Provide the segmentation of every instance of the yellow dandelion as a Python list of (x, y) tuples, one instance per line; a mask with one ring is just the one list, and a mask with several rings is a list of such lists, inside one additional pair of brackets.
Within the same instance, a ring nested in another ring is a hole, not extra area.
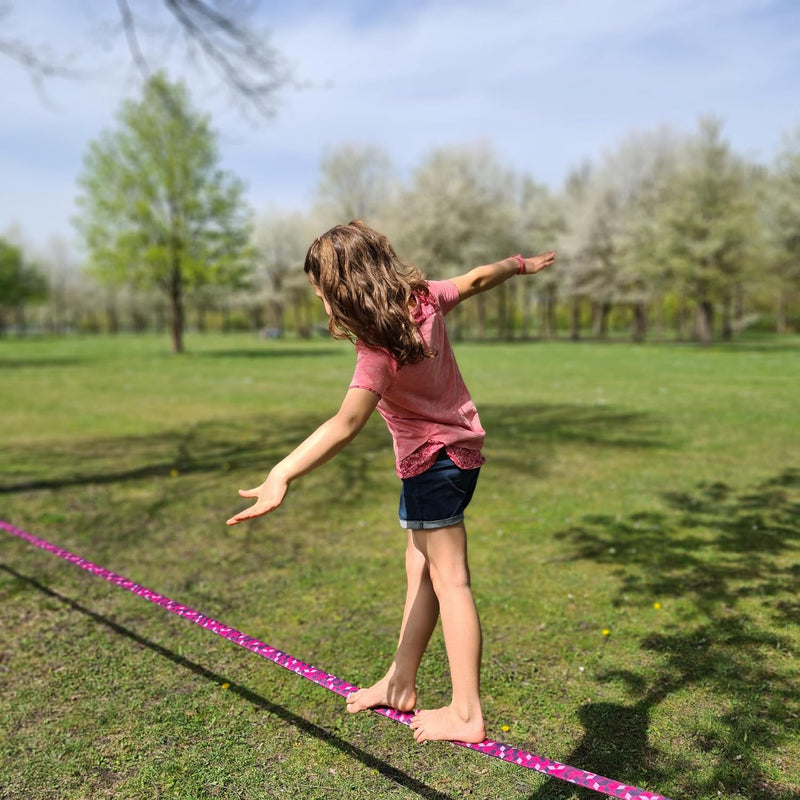
[(660, 609), (661, 609), (661, 603), (659, 602), (654, 602), (653, 604), (653, 608), (657, 610)]
[(610, 629), (604, 629), (602, 630), (602, 634), (605, 638), (605, 636), (609, 636), (611, 632)]
[(230, 686), (230, 684), (228, 683), (224, 683), (220, 686), (223, 690), (227, 690)]
[(506, 732), (510, 731), (510, 726), (505, 724), (501, 726), (501, 730), (504, 732)]

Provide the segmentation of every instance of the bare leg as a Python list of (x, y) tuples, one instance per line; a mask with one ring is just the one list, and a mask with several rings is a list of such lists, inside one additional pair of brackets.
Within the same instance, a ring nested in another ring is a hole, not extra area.
[(439, 709), (420, 711), (412, 720), (411, 725), (417, 742), (429, 740), (456, 740), (468, 742), (480, 742), (486, 737), (480, 701), (480, 669), (482, 638), (479, 618), (470, 586), (470, 578), (467, 560), (466, 533), (464, 524), (451, 527), (427, 531), (414, 531), (413, 535), (419, 549), (426, 555), (431, 581), (438, 601), (452, 681), (452, 699), (450, 705)]
[(416, 701), (416, 675), (421, 660), (437, 621), (439, 612), (438, 601), (432, 585), (426, 557), (415, 544), (412, 531), (408, 531), (406, 555), (407, 592), (398, 645), (394, 659), (385, 676), (372, 686), (355, 692), (347, 697), (347, 710), (352, 713), (376, 706), (387, 706), (403, 711), (413, 711)]

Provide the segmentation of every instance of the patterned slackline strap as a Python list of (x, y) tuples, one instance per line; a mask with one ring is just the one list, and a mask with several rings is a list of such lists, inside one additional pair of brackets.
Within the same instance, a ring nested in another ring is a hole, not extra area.
[[(20, 529), (0, 519), (0, 528), (91, 573), (139, 596), (275, 663), (300, 676), (344, 697), (358, 690), (358, 687), (331, 674), (318, 669), (284, 652), (152, 590)], [(662, 795), (646, 791), (494, 741), (486, 740), (477, 744), (458, 742), (454, 744), (611, 796), (628, 800), (670, 800)], [(413, 715), (384, 707), (376, 707), (374, 712), (408, 726)]]

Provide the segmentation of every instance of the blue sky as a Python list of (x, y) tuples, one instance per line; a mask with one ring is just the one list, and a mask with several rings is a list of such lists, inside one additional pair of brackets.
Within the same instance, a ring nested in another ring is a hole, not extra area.
[[(188, 82), (195, 105), (213, 114), (224, 164), (248, 183), (248, 199), (258, 214), (272, 208), (307, 208), (312, 201), (322, 152), (344, 142), (378, 144), (386, 149), (401, 174), (407, 174), (436, 147), (489, 140), (503, 163), (557, 189), (570, 169), (587, 159), (596, 160), (631, 132), (668, 124), (681, 131), (693, 130), (700, 115), (714, 114), (723, 120), (725, 134), (736, 150), (766, 164), (772, 159), (783, 134), (800, 126), (800, 0), (404, 0), (299, 0), (260, 3), (259, 18), (303, 89), (287, 88), (280, 93), (276, 118), (256, 126), (236, 111), (211, 75), (199, 82), (196, 71), (175, 59), (167, 61), (171, 74)], [(114, 18), (115, 4), (75, 0), (18, 0), (3, 20), (1, 37), (19, 36), (73, 55), (76, 64), (91, 74), (83, 81), (47, 81), (43, 99), (20, 66), (0, 55), (0, 234), (16, 223), (30, 242), (42, 247), (53, 234), (74, 239), (70, 220), (82, 158), (89, 142), (111, 125), (122, 98), (137, 92), (138, 78), (120, 38), (110, 45), (101, 25)]]

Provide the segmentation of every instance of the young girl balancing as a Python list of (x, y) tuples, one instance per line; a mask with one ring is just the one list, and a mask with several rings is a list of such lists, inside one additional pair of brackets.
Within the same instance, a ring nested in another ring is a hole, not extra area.
[(241, 497), (256, 499), (254, 505), (227, 520), (230, 525), (274, 511), (284, 500), (291, 482), (329, 460), (355, 437), (377, 406), (392, 435), (398, 476), (403, 480), (399, 508), (400, 525), (407, 530), (406, 564), (407, 591), (397, 650), (386, 674), (378, 683), (347, 696), (347, 710), (354, 713), (378, 705), (409, 712), (416, 708), (416, 673), (439, 616), (441, 620), (452, 681), (452, 703), (440, 709), (418, 711), (410, 723), (416, 740), (457, 740), (476, 744), (486, 738), (479, 694), (481, 628), (470, 586), (464, 512), (472, 496), (483, 459), (481, 452), (485, 434), (475, 407), (460, 374), (445, 329), (444, 316), (462, 300), (495, 287), (516, 275), (534, 274), (554, 263), (554, 251), (528, 258), (513, 256), (446, 281), (426, 281), (417, 269), (401, 263), (387, 239), (358, 220), (332, 229), (314, 241), (306, 256), (304, 271), (330, 318), (331, 335), (354, 339), (357, 358), (354, 376), (339, 411), (271, 470), (262, 484), (254, 489), (238, 491)]

